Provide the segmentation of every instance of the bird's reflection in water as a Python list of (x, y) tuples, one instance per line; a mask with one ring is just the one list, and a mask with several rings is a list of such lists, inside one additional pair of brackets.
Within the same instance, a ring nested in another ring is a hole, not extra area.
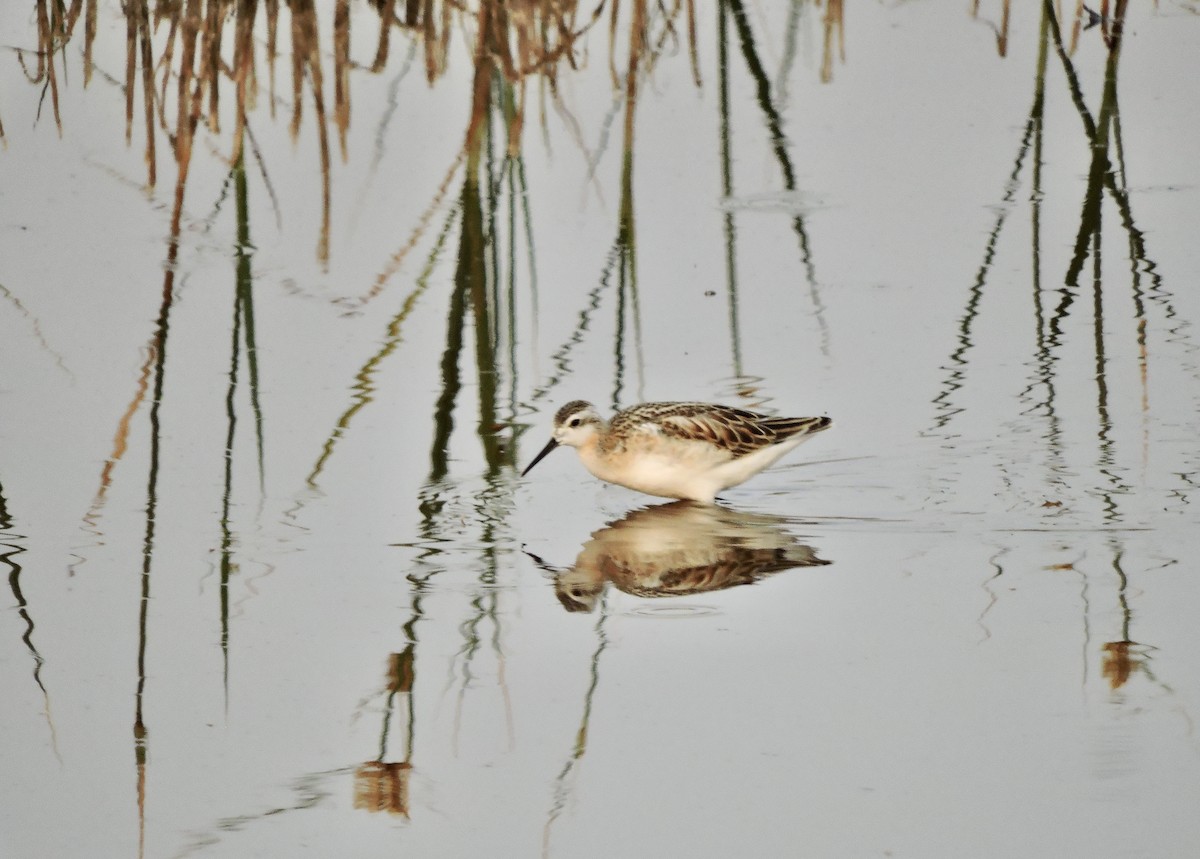
[(555, 592), (565, 609), (572, 612), (591, 612), (607, 581), (626, 593), (642, 597), (680, 596), (720, 590), (757, 581), (762, 577), (795, 567), (820, 566), (831, 562), (818, 558), (812, 549), (797, 540), (784, 529), (785, 520), (770, 516), (740, 512), (714, 505), (682, 501), (632, 511), (619, 521), (593, 533), (592, 538), (584, 544), (572, 568), (556, 573)]

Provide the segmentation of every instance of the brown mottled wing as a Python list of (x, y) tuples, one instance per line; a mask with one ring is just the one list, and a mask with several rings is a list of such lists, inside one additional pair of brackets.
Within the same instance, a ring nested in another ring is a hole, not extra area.
[(620, 590), (633, 595), (648, 598), (676, 596), (721, 590), (742, 585), (752, 584), (769, 575), (794, 568), (825, 565), (831, 562), (816, 557), (810, 549), (805, 557), (794, 557), (784, 548), (752, 548), (731, 546), (722, 551), (722, 557), (710, 564), (674, 567), (648, 574), (643, 568), (621, 563), (605, 569), (606, 574)]
[(831, 421), (827, 418), (800, 418), (772, 417), (732, 407), (700, 403), (649, 403), (617, 416), (613, 427), (621, 418), (637, 425), (652, 421), (665, 435), (688, 440), (708, 441), (726, 448), (734, 458), (779, 442), (798, 433), (811, 434), (827, 428)]

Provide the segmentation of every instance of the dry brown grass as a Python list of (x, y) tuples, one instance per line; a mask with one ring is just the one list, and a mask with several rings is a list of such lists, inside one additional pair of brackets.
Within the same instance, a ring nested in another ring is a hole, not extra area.
[[(132, 146), (136, 124), (142, 125), (147, 187), (158, 183), (159, 143), (165, 139), (177, 167), (175, 235), (197, 130), (202, 126), (215, 136), (221, 133), (222, 116), (232, 121), (228, 158), (231, 165), (241, 156), (248, 117), (261, 97), (260, 65), (267, 64), (265, 94), (273, 117), (276, 109), (276, 64), (285, 37), (291, 69), (291, 135), (300, 134), (306, 112), (311, 111), (319, 143), (322, 209), (318, 257), (327, 260), (330, 223), (330, 127), (336, 130), (341, 157), (346, 160), (353, 72), (379, 73), (388, 65), (397, 29), (419, 42), (427, 80), (433, 84), (447, 69), (450, 40), (457, 31), (474, 41), (475, 82), (463, 150), (470, 168), (477, 162), (484, 119), (494, 107), (493, 80), (503, 81), (512, 107), (506, 117), (509, 155), (519, 151), (530, 79), (536, 79), (543, 92), (557, 93), (559, 69), (577, 70), (586, 60), (583, 38), (608, 12), (611, 68), (616, 82), (614, 53), (619, 25), (626, 20), (631, 29), (629, 70), (646, 72), (666, 47), (679, 42), (678, 30), (685, 29), (694, 77), (700, 81), (695, 45), (695, 0), (675, 0), (671, 7), (642, 0), (602, 0), (582, 11), (577, 0), (480, 0), (473, 6), (461, 0), (369, 0), (379, 21), (370, 65), (358, 65), (351, 57), (351, 0), (335, 0), (329, 19), (330, 39), (322, 39), (321, 17), (313, 0), (159, 0), (124, 0), (121, 6), (127, 27), (124, 78), (126, 141)], [(82, 24), (84, 86), (91, 82), (97, 25), (97, 0), (35, 0), (37, 50), (17, 52), (29, 82), (44, 87), (60, 134), (63, 126), (59, 95), (66, 68), (66, 49)], [(655, 17), (657, 33), (649, 33), (649, 18)], [(231, 92), (233, 107), (221, 106)]]
[[(436, 82), (447, 70), (452, 39), (465, 37), (473, 47), (474, 78), (460, 156), (467, 163), (467, 181), (475, 181), (486, 121), (493, 111), (503, 113), (507, 155), (518, 155), (531, 101), (544, 125), (548, 98), (565, 114), (559, 95), (559, 74), (584, 68), (588, 59), (587, 35), (595, 28), (607, 29), (609, 73), (626, 102), (624, 145), (630, 149), (639, 78), (652, 72), (659, 58), (686, 49), (695, 83), (700, 83), (695, 0), (456, 0), (367, 0), (378, 26), (363, 26), (371, 17), (352, 13), (350, 0), (321, 4), (305, 0), (121, 0), (125, 26), (125, 61), (122, 81), (127, 145), (142, 144), (148, 189), (158, 185), (163, 146), (176, 166), (171, 236), (176, 242), (197, 133), (204, 131), (217, 138), (231, 166), (241, 157), (250, 117), (264, 98), (273, 118), (279, 104), (290, 104), (289, 129), (294, 138), (302, 132), (307, 113), (317, 136), (322, 214), (316, 256), (325, 263), (329, 255), (332, 195), (330, 138), (335, 132), (342, 161), (348, 158), (347, 136), (352, 118), (352, 84), (355, 73), (379, 74), (393, 57), (398, 32), (407, 48), (415, 39), (429, 84)], [(42, 87), (61, 135), (64, 121), (59, 98), (66, 76), (69, 43), (82, 41), (84, 87), (93, 79), (93, 51), (99, 30), (97, 0), (35, 0), (37, 49), (17, 52), (28, 81)], [(826, 0), (827, 45), (835, 32), (841, 53), (841, 0)], [(290, 93), (277, 95), (277, 60), (290, 61)], [(368, 42), (369, 63), (355, 62), (351, 37), (352, 16), (357, 40)]]
[[(181, 173), (186, 176), (196, 128), (202, 122), (213, 135), (221, 132), (223, 89), (233, 93), (229, 163), (236, 162), (242, 151), (246, 120), (260, 98), (259, 65), (267, 64), (266, 95), (272, 117), (276, 109), (276, 66), (282, 38), (289, 38), (291, 133), (299, 135), (306, 110), (312, 112), (319, 140), (323, 219), (319, 256), (327, 256), (330, 189), (330, 125), (336, 130), (341, 157), (346, 160), (354, 72), (380, 73), (391, 59), (396, 30), (419, 43), (427, 80), (432, 84), (446, 71), (451, 40), (460, 31), (474, 43), (475, 83), (464, 146), (469, 163), (477, 150), (482, 117), (492, 108), (490, 82), (497, 78), (510, 88), (514, 107), (507, 121), (509, 154), (518, 152), (526, 115), (528, 82), (535, 80), (543, 93), (557, 94), (560, 70), (577, 70), (587, 62), (586, 36), (601, 20), (607, 20), (608, 68), (615, 88), (637, 95), (628, 75), (650, 73), (659, 58), (684, 43), (697, 86), (701, 79), (697, 54), (695, 0), (600, 0), (582, 4), (577, 0), (398, 0), (367, 0), (379, 19), (377, 28), (366, 36), (375, 43), (370, 65), (355, 63), (351, 52), (351, 0), (335, 0), (320, 13), (311, 0), (156, 0), (122, 0), (126, 26), (126, 58), (124, 76), (126, 139), (132, 144), (137, 117), (143, 126), (147, 186), (157, 184), (157, 142), (164, 136)], [(17, 54), (29, 82), (42, 87), (61, 135), (60, 91), (65, 79), (67, 45), (77, 37), (81, 17), (84, 86), (92, 80), (94, 43), (97, 32), (97, 0), (34, 0), (38, 49)], [(845, 61), (844, 0), (824, 0), (821, 79), (830, 81), (835, 54)], [(1109, 40), (1112, 15), (1109, 0), (1100, 0), (1095, 14), (1077, 0), (1068, 19), (1058, 1), (1058, 20), (1070, 24), (1069, 52), (1074, 50), (1082, 29), (1098, 23)], [(1007, 53), (1011, 0), (987, 4), (974, 0), (970, 14), (984, 19), (995, 32), (999, 54)], [(329, 39), (322, 40), (322, 22), (329, 28)], [(618, 60), (624, 46), (628, 63)]]

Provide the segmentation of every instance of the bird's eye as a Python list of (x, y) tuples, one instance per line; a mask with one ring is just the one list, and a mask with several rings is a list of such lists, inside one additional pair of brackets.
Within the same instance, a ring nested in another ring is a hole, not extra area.
[(581, 419), (577, 417), (571, 419), (567, 424), (571, 427), (577, 427), (581, 424)]

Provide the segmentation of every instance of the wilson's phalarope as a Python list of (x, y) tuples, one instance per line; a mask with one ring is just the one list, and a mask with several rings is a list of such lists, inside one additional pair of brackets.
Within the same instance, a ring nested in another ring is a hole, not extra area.
[(566, 404), (555, 414), (552, 438), (522, 473), (522, 477), (559, 445), (575, 446), (585, 467), (599, 479), (652, 495), (711, 503), (719, 491), (738, 485), (768, 467), (801, 442), (832, 425), (829, 417), (773, 417), (727, 406), (693, 402), (668, 402), (646, 403), (620, 411), (607, 423), (590, 403), (578, 400)]

